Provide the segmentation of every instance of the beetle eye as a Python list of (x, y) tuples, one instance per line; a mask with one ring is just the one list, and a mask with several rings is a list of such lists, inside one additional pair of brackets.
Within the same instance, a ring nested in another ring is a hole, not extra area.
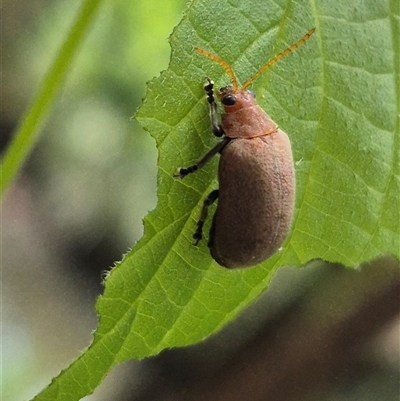
[(236, 103), (236, 99), (235, 96), (231, 95), (225, 95), (222, 100), (222, 104), (229, 106), (231, 106), (235, 104)]

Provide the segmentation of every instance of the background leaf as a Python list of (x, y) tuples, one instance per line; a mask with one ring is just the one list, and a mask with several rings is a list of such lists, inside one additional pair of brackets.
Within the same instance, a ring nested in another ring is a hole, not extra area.
[(91, 22), (95, 18), (97, 9), (103, 3), (99, 0), (91, 0), (84, 2), (67, 38), (60, 49), (58, 54), (41, 85), (39, 92), (30, 108), (22, 118), (18, 128), (1, 163), (0, 197), (1, 197), (25, 161), (37, 141), (48, 113), (55, 100), (57, 93), (63, 83), (73, 59), (77, 52), (81, 43), (85, 37)]
[[(77, 399), (94, 388), (111, 366), (131, 358), (140, 358), (157, 353), (166, 348), (187, 345), (199, 341), (222, 327), (265, 289), (277, 268), (283, 265), (302, 265), (315, 257), (354, 266), (388, 251), (399, 257), (399, 214), (398, 210), (399, 178), (399, 107), (398, 16), (394, 15), (396, 3), (333, 2), (307, 3), (260, 1), (219, 1), (202, 0), (192, 2), (171, 38), (172, 56), (169, 68), (149, 84), (146, 98), (137, 118), (156, 140), (159, 153), (158, 206), (146, 219), (144, 236), (135, 247), (107, 277), (104, 295), (98, 301), (100, 324), (90, 348), (37, 399)], [(214, 79), (218, 87), (230, 83), (220, 67), (194, 53), (193, 46), (200, 46), (219, 55), (231, 64), (242, 82), (266, 61), (297, 40), (313, 26), (317, 32), (306, 44), (265, 73), (253, 86), (260, 104), (291, 138), (296, 163), (297, 185), (296, 214), (292, 233), (281, 252), (259, 266), (243, 270), (229, 271), (218, 266), (209, 255), (205, 240), (198, 248), (191, 246), (191, 238), (204, 196), (216, 187), (216, 160), (182, 182), (171, 177), (178, 166), (189, 165), (205, 153), (217, 141), (210, 133), (208, 112), (202, 86), (206, 75)], [(78, 394), (68, 390), (77, 381), (83, 385)]]

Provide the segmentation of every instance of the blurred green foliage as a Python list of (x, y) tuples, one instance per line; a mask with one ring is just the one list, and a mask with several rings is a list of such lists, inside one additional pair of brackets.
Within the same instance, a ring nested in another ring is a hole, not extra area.
[[(142, 219), (156, 204), (156, 173), (157, 157), (155, 143), (132, 118), (145, 94), (146, 82), (167, 68), (170, 52), (168, 39), (173, 27), (179, 20), (186, 2), (182, 0), (165, 2), (156, 0), (128, 2), (118, 1), (103, 1), (82, 45), (67, 69), (66, 80), (58, 94), (32, 153), (5, 195), (5, 201), (14, 202), (13, 209), (18, 216), (27, 216), (26, 223), (18, 229), (21, 235), (31, 232), (28, 224), (37, 220), (41, 223), (35, 227), (42, 246), (46, 246), (69, 266), (69, 274), (77, 286), (90, 285), (81, 278), (74, 278), (73, 273), (83, 264), (76, 255), (67, 253), (77, 245), (88, 255), (106, 242), (114, 241), (114, 254), (100, 253), (102, 259), (90, 261), (98, 267), (93, 280), (100, 287), (101, 272), (107, 269), (140, 238), (143, 230)], [(23, 113), (30, 107), (83, 2), (79, 0), (65, 2), (40, 0), (29, 2), (16, 0), (2, 3), (1, 17), (2, 29), (2, 65), (1, 110), (2, 140), (9, 139)], [(9, 400), (27, 399), (37, 392), (45, 383), (38, 384), (38, 377), (42, 378), (50, 358), (35, 346), (35, 328), (17, 327), (7, 318), (3, 321), (5, 345), (11, 351), (4, 355), (3, 382), (2, 395)], [(12, 273), (24, 281), (16, 256), (22, 253), (20, 248), (25, 241), (17, 236), (14, 247), (4, 252), (12, 255), (15, 261), (6, 266), (8, 279)], [(35, 278), (35, 284), (24, 298), (40, 300), (34, 292), (40, 287), (40, 278), (44, 271), (36, 271), (39, 262), (32, 253), (26, 274)], [(23, 310), (9, 298), (3, 315), (18, 315), (23, 322)], [(28, 193), (33, 204), (15, 201), (15, 194)], [(49, 264), (50, 273), (63, 273), (60, 266)], [(62, 294), (60, 287), (52, 290), (55, 297)], [(11, 236), (4, 224), (2, 235)], [(47, 299), (46, 303), (56, 305), (58, 301)], [(43, 320), (35, 320), (38, 326), (43, 325)], [(18, 341), (18, 352), (13, 342)]]
[[(158, 1), (126, 2), (104, 2), (90, 32), (68, 69), (66, 83), (53, 106), (52, 113), (45, 126), (42, 138), (27, 167), (31, 176), (42, 190), (43, 201), (51, 204), (51, 209), (56, 208), (53, 218), (59, 219), (73, 230), (85, 226), (85, 236), (99, 227), (95, 220), (100, 221), (106, 216), (118, 214), (121, 227), (121, 238), (127, 246), (139, 238), (142, 230), (141, 219), (155, 204), (155, 189), (156, 155), (154, 143), (131, 118), (144, 96), (146, 82), (166, 68), (170, 51), (167, 39), (173, 26), (178, 20), (184, 1), (175, 1), (164, 4)], [(5, 76), (11, 80), (4, 96), (14, 96), (7, 103), (28, 106), (34, 97), (39, 84), (44, 77), (65, 37), (81, 3), (77, 1), (65, 3), (57, 1), (37, 5), (39, 13), (33, 16), (25, 30), (14, 32), (9, 44), (20, 44), (12, 48), (6, 48), (5, 53), (11, 57), (4, 62)], [(7, 110), (5, 117), (12, 123), (22, 110), (18, 108)], [(67, 200), (66, 194), (77, 194), (73, 199)]]

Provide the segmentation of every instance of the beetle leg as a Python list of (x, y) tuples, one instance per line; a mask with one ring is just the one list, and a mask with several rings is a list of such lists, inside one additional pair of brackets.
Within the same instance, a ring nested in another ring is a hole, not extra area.
[(207, 100), (209, 104), (210, 112), (210, 118), (212, 127), (212, 131), (215, 136), (220, 137), (224, 135), (224, 132), (221, 126), (218, 121), (217, 105), (215, 101), (213, 87), (214, 89), (214, 83), (210, 78), (206, 77), (207, 82), (204, 86), (204, 90), (205, 90), (207, 96)]
[(208, 214), (208, 209), (215, 201), (218, 198), (219, 194), (219, 190), (217, 189), (218, 190), (213, 190), (207, 197), (204, 201), (200, 217), (197, 223), (197, 228), (193, 236), (194, 241), (194, 245), (198, 245), (199, 242), (202, 238), (202, 230)]
[(182, 179), (183, 178), (189, 174), (190, 174), (200, 169), (210, 160), (218, 153), (220, 153), (227, 144), (231, 139), (227, 137), (226, 137), (210, 150), (203, 158), (199, 160), (196, 164), (186, 168), (178, 168), (175, 174), (174, 173), (174, 177)]

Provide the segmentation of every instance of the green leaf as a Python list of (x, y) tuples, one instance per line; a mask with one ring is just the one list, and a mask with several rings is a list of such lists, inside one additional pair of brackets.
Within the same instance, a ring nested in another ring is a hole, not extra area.
[[(91, 347), (46, 389), (36, 400), (74, 400), (91, 391), (112, 366), (128, 359), (154, 355), (167, 348), (192, 344), (217, 331), (264, 291), (277, 268), (283, 265), (301, 265), (316, 257), (353, 266), (388, 252), (399, 256), (399, 53), (399, 15), (395, 15), (396, 2), (328, 1), (315, 3), (260, 0), (232, 0), (228, 1), (194, 0), (171, 37), (172, 56), (169, 68), (149, 84), (146, 98), (137, 118), (156, 140), (159, 152), (158, 205), (144, 220), (145, 234), (135, 247), (107, 277), (104, 295), (97, 301), (100, 323)], [(230, 82), (220, 66), (194, 52), (194, 47), (199, 46), (219, 55), (232, 65), (242, 83), (269, 59), (296, 41), (312, 27), (316, 27), (316, 33), (306, 44), (264, 73), (253, 85), (260, 104), (291, 138), (296, 163), (297, 185), (296, 214), (292, 232), (281, 251), (259, 266), (241, 270), (224, 270), (211, 259), (205, 241), (195, 248), (191, 239), (204, 197), (217, 186), (216, 175), (217, 159), (210, 163), (202, 170), (182, 180), (176, 180), (172, 176), (177, 167), (190, 165), (218, 141), (211, 134), (207, 106), (202, 86), (206, 75), (212, 77), (219, 87)]]

